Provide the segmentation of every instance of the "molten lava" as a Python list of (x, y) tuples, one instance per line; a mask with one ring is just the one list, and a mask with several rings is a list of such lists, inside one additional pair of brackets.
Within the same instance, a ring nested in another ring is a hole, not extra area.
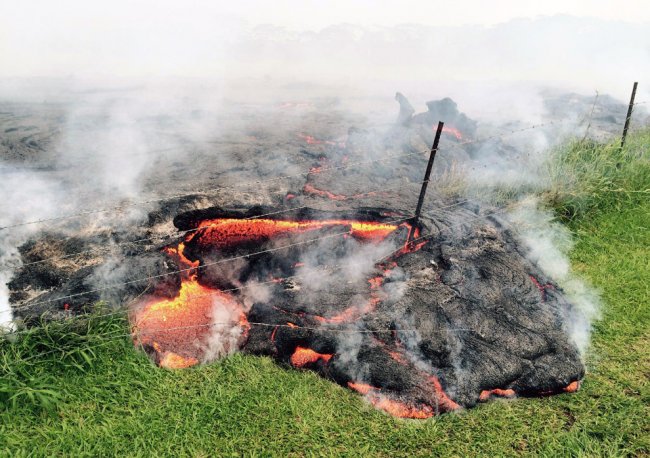
[(370, 401), (375, 407), (388, 413), (393, 416), (400, 418), (421, 419), (431, 418), (436, 413), (432, 407), (425, 405), (418, 407), (412, 406), (402, 402), (390, 399), (388, 397), (368, 394)]
[(580, 381), (574, 381), (570, 383), (570, 384), (563, 388), (563, 391), (567, 393), (573, 393), (577, 392), (580, 387)]
[(329, 191), (317, 189), (312, 184), (306, 183), (303, 188), (303, 193), (308, 194), (316, 195), (327, 198), (331, 200), (342, 201), (348, 199), (348, 196), (335, 194)]
[(294, 367), (303, 367), (309, 364), (313, 364), (321, 360), (326, 363), (333, 357), (333, 354), (322, 354), (315, 351), (311, 349), (298, 346), (292, 355), (290, 359), (291, 363)]
[[(453, 127), (447, 126), (443, 126), (442, 132), (451, 135), (460, 141), (464, 139), (461, 132), (457, 129)], [(433, 126), (434, 131), (436, 130), (437, 126)]]
[[(219, 329), (225, 326), (239, 326), (244, 333), (247, 327), (241, 306), (230, 294), (202, 286), (195, 278), (182, 281), (177, 297), (149, 300), (135, 312), (132, 320), (134, 324), (134, 343), (152, 348), (156, 355), (160, 366), (170, 368), (188, 367), (197, 364), (203, 355), (202, 348), (206, 346), (215, 328)], [(238, 317), (231, 322), (215, 322), (215, 316)]]
[(315, 316), (314, 317), (317, 321), (322, 323), (339, 324), (353, 321), (374, 310), (379, 300), (378, 298), (371, 298), (361, 307), (353, 306), (346, 309), (338, 314), (329, 317)]
[[(202, 221), (199, 226), (199, 230), (189, 236), (185, 242), (197, 240), (204, 248), (215, 247), (221, 249), (251, 242), (260, 243), (287, 234), (298, 234), (325, 228), (340, 226), (343, 231), (347, 230), (352, 237), (361, 241), (379, 241), (385, 238), (399, 227), (400, 225), (375, 222), (363, 222), (351, 220), (328, 220), (294, 221), (263, 219), (253, 219), (247, 220), (222, 218)], [(178, 250), (182, 255), (181, 244)]]
[(482, 390), (479, 396), (479, 401), (484, 402), (489, 400), (493, 396), (509, 398), (516, 396), (515, 390), (509, 389), (503, 389), (495, 388), (497, 389), (486, 390)]
[[(160, 366), (172, 369), (191, 367), (214, 356), (209, 349), (216, 333), (225, 327), (231, 335), (234, 329), (236, 340), (229, 343), (236, 348), (246, 340), (250, 328), (244, 308), (235, 295), (200, 283), (199, 278), (200, 260), (190, 259), (198, 253), (209, 253), (225, 249), (253, 245), (253, 249), (273, 239), (289, 235), (303, 234), (329, 228), (340, 229), (340, 233), (365, 243), (382, 241), (400, 227), (405, 227), (414, 238), (419, 237), (419, 231), (408, 223), (400, 224), (342, 219), (296, 221), (292, 220), (218, 218), (204, 220), (177, 245), (165, 247), (164, 252), (180, 266), (181, 288), (174, 297), (148, 298), (133, 315), (134, 341), (152, 353)], [(371, 403), (392, 415), (403, 418), (429, 418), (439, 411), (455, 410), (459, 406), (445, 394), (437, 378), (432, 376), (426, 390), (432, 393), (437, 406), (408, 403), (395, 399), (395, 394), (385, 393), (373, 386), (349, 382), (349, 387), (366, 395)], [(339, 324), (353, 322), (375, 310), (382, 298), (382, 286), (396, 263), (388, 261), (380, 266), (384, 273), (368, 279), (370, 296), (365, 302), (347, 308), (331, 316), (310, 315), (310, 319), (325, 324)], [(331, 363), (334, 353), (320, 353), (306, 346), (296, 346), (289, 358), (292, 367), (319, 369)], [(274, 326), (268, 338), (275, 343), (278, 330), (281, 326), (293, 329), (300, 327), (288, 321)], [(401, 255), (418, 249), (425, 243), (406, 243), (396, 254)], [(308, 316), (305, 312), (286, 312), (300, 320)], [(294, 269), (301, 268), (304, 263), (296, 261), (292, 265)], [(267, 274), (276, 281), (272, 273)], [(399, 359), (403, 364), (407, 359)]]
[(186, 269), (191, 268), (197, 268), (199, 265), (199, 261), (191, 261), (186, 257), (184, 253), (185, 247), (185, 243), (181, 242), (177, 247), (166, 247), (162, 250), (178, 262), (178, 264)]
[(458, 409), (460, 406), (447, 395), (444, 390), (438, 378), (434, 376), (429, 376), (428, 378), (432, 385), (436, 393), (438, 401), (438, 406), (441, 411), (450, 411)]
[(364, 395), (368, 400), (372, 404), (377, 408), (384, 411), (393, 416), (400, 418), (423, 419), (432, 417), (435, 413), (434, 409), (430, 406), (424, 405), (417, 407), (410, 405), (406, 403), (388, 398), (386, 395), (380, 394), (381, 389), (372, 386), (364, 383), (356, 382), (348, 382), (348, 387)]
[(317, 139), (313, 136), (303, 133), (299, 133), (296, 135), (310, 145), (321, 145), (336, 146), (340, 148), (345, 148), (346, 144), (346, 140), (340, 140), (336, 141), (330, 140), (323, 140)]
[[(164, 352), (162, 357), (160, 358), (159, 365), (164, 368), (171, 369), (181, 369), (190, 367), (195, 365), (199, 363), (198, 359), (191, 357), (184, 357), (175, 353), (171, 352)], [(158, 346), (154, 346), (155, 349)]]
[(530, 274), (530, 278), (540, 292), (543, 301), (545, 302), (547, 299), (547, 290), (550, 289), (554, 289), (554, 287), (551, 283), (541, 284), (538, 279), (534, 276)]

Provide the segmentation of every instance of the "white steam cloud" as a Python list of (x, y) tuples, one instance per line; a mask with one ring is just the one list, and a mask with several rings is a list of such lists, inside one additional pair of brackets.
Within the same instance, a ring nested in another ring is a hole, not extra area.
[(528, 256), (541, 270), (561, 286), (574, 308), (565, 311), (564, 322), (567, 331), (580, 352), (584, 355), (589, 346), (592, 322), (600, 317), (601, 302), (598, 292), (589, 286), (587, 282), (572, 271), (568, 254), (572, 246), (571, 235), (567, 228), (554, 221), (554, 218), (550, 211), (541, 209), (538, 201), (534, 197), (521, 200), (516, 208), (507, 215), (514, 227), (519, 228), (519, 234), (522, 240), (530, 250)]

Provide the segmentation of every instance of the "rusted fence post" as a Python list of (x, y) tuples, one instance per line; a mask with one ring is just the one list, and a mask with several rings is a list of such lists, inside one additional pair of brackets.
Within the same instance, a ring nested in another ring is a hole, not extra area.
[(417, 205), (414, 218), (412, 220), (413, 229), (410, 231), (408, 241), (411, 242), (414, 236), (415, 228), (418, 224), (427, 188), (429, 182), (433, 164), (437, 151), (439, 142), (444, 124), (441, 120), (437, 128), (433, 144), (431, 150), (428, 162)]
[(623, 148), (625, 143), (628, 130), (633, 110), (635, 97), (637, 88), (638, 82), (634, 82), (630, 100), (628, 109), (625, 121), (624, 128), (621, 141), (621, 149)]

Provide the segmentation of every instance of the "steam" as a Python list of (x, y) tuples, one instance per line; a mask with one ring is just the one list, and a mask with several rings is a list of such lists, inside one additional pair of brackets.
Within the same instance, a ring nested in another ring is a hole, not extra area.
[(564, 325), (573, 342), (583, 356), (588, 349), (593, 322), (600, 318), (601, 301), (598, 292), (588, 285), (586, 281), (575, 274), (571, 268), (568, 254), (572, 246), (571, 235), (567, 228), (554, 221), (551, 211), (541, 209), (538, 201), (534, 198), (528, 198), (519, 202), (515, 210), (509, 213), (508, 217), (513, 226), (519, 228), (520, 237), (529, 249), (528, 258), (536, 264), (546, 274), (561, 286), (573, 306), (564, 311)]
[[(297, 269), (296, 275), (299, 282), (303, 285), (301, 291), (306, 294), (313, 294), (315, 298), (325, 289), (345, 285), (358, 285), (366, 282), (371, 273), (376, 270), (376, 262), (395, 251), (397, 247), (394, 242), (386, 241), (376, 244), (362, 244), (353, 239), (338, 236), (330, 239), (325, 239), (316, 243), (302, 255), (300, 261), (303, 265)], [(322, 266), (330, 266), (330, 269), (324, 270)], [(343, 232), (339, 227), (336, 232)]]
[(244, 332), (238, 321), (243, 311), (234, 308), (231, 300), (225, 300), (221, 297), (217, 295), (212, 298), (212, 307), (210, 317), (211, 321), (210, 331), (204, 343), (200, 344), (204, 347), (202, 354), (202, 362), (207, 363), (231, 354), (237, 351)]
[[(3, 210), (0, 214), (0, 227), (10, 226), (28, 220), (52, 217), (57, 214), (56, 200), (52, 196), (60, 195), (61, 189), (57, 183), (29, 172), (14, 168), (8, 168), (0, 171), (0, 195), (4, 201)], [(0, 329), (13, 329), (12, 315), (9, 299), (9, 291), (7, 283), (11, 278), (14, 270), (21, 265), (18, 247), (37, 231), (31, 226), (21, 226), (7, 229), (0, 230)]]

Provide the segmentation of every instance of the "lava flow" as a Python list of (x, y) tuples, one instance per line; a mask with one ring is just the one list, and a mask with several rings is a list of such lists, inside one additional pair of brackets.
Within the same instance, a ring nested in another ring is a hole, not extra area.
[(251, 219), (247, 220), (223, 218), (203, 221), (199, 224), (199, 230), (189, 236), (185, 242), (189, 242), (195, 240), (205, 248), (213, 247), (221, 249), (251, 242), (260, 243), (285, 234), (298, 234), (325, 228), (340, 226), (348, 231), (353, 238), (364, 241), (381, 241), (398, 228), (398, 224), (374, 222), (366, 222), (350, 220), (319, 220), (295, 221), (264, 219)]
[[(398, 228), (399, 224), (341, 219), (296, 221), (290, 220), (218, 218), (204, 220), (177, 245), (164, 248), (164, 252), (177, 262), (181, 276), (181, 286), (175, 297), (155, 297), (144, 300), (133, 314), (132, 318), (135, 344), (141, 345), (149, 351), (160, 366), (170, 368), (188, 367), (215, 356), (233, 351), (244, 341), (248, 326), (244, 308), (236, 295), (200, 283), (199, 275), (200, 261), (189, 259), (186, 252), (189, 245), (195, 245), (202, 254), (249, 244), (259, 245), (274, 238), (290, 234), (303, 234), (321, 229), (341, 227), (341, 234), (348, 234), (360, 242), (380, 242)], [(300, 367), (318, 360), (329, 361), (332, 355), (320, 355), (300, 347), (291, 359), (293, 366)], [(364, 308), (352, 310), (322, 321), (336, 323), (353, 319), (372, 309), (379, 299), (373, 295)], [(295, 263), (294, 268), (300, 267), (301, 263)], [(214, 352), (215, 341), (219, 348)]]
[[(154, 299), (145, 303), (133, 316), (133, 330), (135, 343), (152, 349), (155, 353), (158, 364), (162, 367), (171, 368), (183, 368), (197, 364), (204, 356), (210, 345), (210, 338), (215, 332), (219, 332), (225, 327), (246, 330), (246, 319), (241, 306), (230, 294), (202, 286), (194, 277), (183, 281), (178, 295), (170, 299)], [(235, 348), (224, 348), (227, 353)]]
[(368, 384), (356, 382), (348, 382), (348, 387), (364, 395), (368, 400), (372, 404), (377, 408), (386, 412), (393, 416), (400, 418), (423, 419), (432, 417), (437, 412), (429, 405), (413, 406), (403, 402), (392, 399), (381, 393), (381, 390)]
[(321, 360), (326, 363), (333, 357), (333, 354), (325, 354), (319, 353), (311, 349), (298, 346), (295, 351), (292, 355), (290, 359), (291, 363), (294, 367), (303, 367), (309, 364), (313, 364)]
[[(362, 394), (375, 407), (395, 417), (423, 419), (497, 397), (538, 396), (577, 391), (579, 374), (570, 372), (561, 382), (532, 385), (517, 379), (502, 388), (476, 383), (487, 390), (459, 390), (453, 369), (438, 362), (445, 357), (436, 350), (446, 346), (444, 334), (426, 328), (430, 314), (436, 310), (428, 301), (429, 295), (448, 288), (445, 297), (454, 297), (453, 290), (446, 285), (443, 268), (455, 258), (454, 247), (446, 246), (439, 252), (412, 222), (391, 222), (386, 219), (400, 215), (367, 208), (355, 218), (346, 213), (327, 213), (312, 209), (296, 211), (293, 218), (275, 219), (231, 210), (213, 209), (189, 212), (176, 220), (180, 229), (192, 228), (176, 243), (162, 249), (168, 260), (165, 269), (176, 276), (155, 285), (151, 296), (143, 298), (131, 315), (135, 343), (143, 348), (159, 366), (175, 370), (210, 361), (238, 350), (257, 355), (268, 355), (293, 368), (310, 370)], [(558, 291), (551, 293), (549, 281), (532, 267), (517, 267), (529, 291), (542, 294), (527, 294), (541, 310), (557, 299)], [(419, 347), (423, 353), (417, 357), (411, 351), (413, 328), (424, 334), (431, 345)], [(493, 266), (492, 258), (481, 265), (482, 273)], [(467, 280), (484, 278), (468, 269)], [(375, 251), (392, 253), (377, 262)], [(413, 323), (403, 321), (404, 311), (413, 314)], [(376, 249), (363, 245), (388, 242)], [(477, 288), (495, 287), (478, 282)], [(421, 357), (433, 363), (422, 366)], [(519, 305), (513, 302), (513, 314)], [(327, 243), (311, 243), (326, 239)]]

